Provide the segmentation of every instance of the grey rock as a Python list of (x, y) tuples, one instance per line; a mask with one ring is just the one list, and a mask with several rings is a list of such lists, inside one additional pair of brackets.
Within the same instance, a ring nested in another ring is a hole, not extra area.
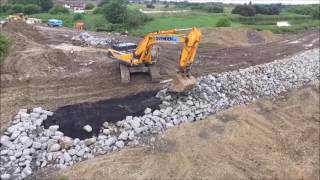
[(84, 156), (85, 152), (82, 148), (81, 150), (79, 150), (76, 154), (77, 156), (82, 157)]
[(102, 124), (104, 128), (108, 128), (109, 123), (107, 121)]
[(19, 151), (15, 152), (14, 156), (17, 158), (21, 157), (23, 152), (21, 150), (17, 150)]
[(55, 152), (60, 150), (61, 146), (58, 144), (53, 144), (49, 146), (48, 149), (49, 152)]
[(122, 141), (118, 141), (114, 144), (119, 148), (123, 148), (124, 146), (124, 142)]
[(92, 127), (90, 125), (86, 125), (83, 127), (83, 131), (84, 130), (89, 133), (92, 132)]
[(110, 137), (109, 139), (105, 141), (105, 145), (107, 146), (111, 146), (112, 145), (117, 141), (117, 138), (115, 137)]
[(108, 129), (103, 129), (103, 134), (108, 135), (112, 132)]
[(69, 162), (73, 159), (72, 158), (66, 151), (63, 155), (65, 163), (66, 162)]
[(159, 110), (155, 110), (153, 113), (154, 116), (160, 116), (161, 114), (161, 112)]
[(32, 146), (33, 142), (32, 139), (26, 136), (21, 136), (19, 139), (20, 143), (22, 143), (23, 144), (25, 148), (27, 148), (31, 146)]
[(53, 132), (57, 131), (59, 129), (59, 125), (53, 125), (48, 128), (48, 129)]
[(8, 150), (6, 149), (4, 149), (0, 151), (0, 155), (3, 155), (1, 156), (6, 155), (8, 154)]
[(36, 107), (35, 109), (34, 107), (32, 111), (36, 113), (40, 113), (38, 114), (42, 113), (43, 110), (42, 107)]
[(30, 112), (30, 117), (36, 119), (40, 117), (40, 113), (38, 113), (32, 112), (31, 114)]
[(88, 146), (89, 146), (95, 143), (96, 142), (96, 138), (95, 137), (91, 137), (93, 138), (85, 139), (85, 145)]
[(119, 135), (118, 139), (123, 140), (127, 140), (128, 138), (128, 132), (124, 131)]
[(68, 149), (68, 153), (72, 156), (76, 154), (78, 152), (74, 149), (70, 149), (69, 151)]
[(50, 111), (44, 110), (43, 109), (42, 113), (48, 116), (53, 116), (54, 113)]
[(43, 145), (39, 142), (33, 142), (33, 143), (32, 147), (36, 149), (41, 149), (41, 145)]
[(1, 177), (2, 180), (6, 180), (10, 179), (11, 175), (9, 174), (2, 174)]
[(32, 174), (32, 169), (28, 166), (26, 166), (22, 171), (24, 174), (28, 176)]
[(67, 136), (64, 136), (60, 138), (59, 141), (58, 141), (61, 146), (62, 149), (69, 149), (73, 144), (74, 143), (72, 138)]
[(23, 156), (28, 155), (30, 154), (30, 149), (24, 149), (22, 153), (22, 155), (25, 155)]
[(9, 136), (3, 135), (2, 135), (0, 139), (1, 144), (5, 145), (6, 144), (9, 142), (10, 142), (10, 140)]
[(41, 168), (43, 168), (47, 165), (47, 161), (43, 161), (41, 164)]
[(48, 161), (52, 161), (53, 159), (53, 153), (48, 153), (47, 156)]
[(146, 108), (144, 111), (144, 114), (150, 114), (152, 110), (150, 108)]

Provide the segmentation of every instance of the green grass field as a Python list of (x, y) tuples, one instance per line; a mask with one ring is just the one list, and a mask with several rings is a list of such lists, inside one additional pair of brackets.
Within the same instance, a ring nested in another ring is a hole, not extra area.
[[(202, 13), (192, 12), (194, 13), (190, 13), (168, 14), (162, 14), (153, 15), (154, 20), (147, 23), (137, 29), (134, 29), (130, 32), (133, 34), (145, 34), (149, 32), (168, 29), (173, 29), (197, 27), (203, 28), (210, 27), (215, 27), (217, 22), (220, 18), (227, 17), (223, 14)], [(232, 22), (232, 27), (237, 27), (241, 26), (241, 24), (237, 22)]]
[[(220, 18), (225, 17), (229, 18), (232, 22), (231, 27), (245, 27), (254, 29), (259, 30), (270, 30), (276, 33), (291, 32), (297, 32), (311, 28), (319, 27), (319, 20), (315, 20), (310, 17), (311, 16), (284, 13), (276, 16), (274, 15), (258, 15), (254, 17), (244, 17), (227, 13), (222, 14), (206, 13), (193, 12), (189, 13), (169, 14), (170, 13), (152, 15), (154, 20), (147, 23), (137, 29), (132, 29), (130, 32), (134, 35), (141, 35), (145, 34), (149, 32), (168, 29), (181, 28), (189, 28), (194, 26), (203, 28), (210, 27), (215, 27), (217, 22)], [(288, 21), (293, 26), (284, 28), (280, 28), (276, 26), (277, 21)]]

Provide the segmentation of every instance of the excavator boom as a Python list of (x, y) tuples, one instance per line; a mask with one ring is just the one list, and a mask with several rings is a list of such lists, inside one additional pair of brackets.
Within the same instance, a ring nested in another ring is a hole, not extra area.
[[(179, 70), (177, 76), (173, 79), (171, 87), (171, 91), (178, 92), (182, 92), (191, 89), (195, 86), (196, 82), (195, 78), (190, 74), (190, 70), (195, 58), (196, 53), (201, 39), (201, 33), (200, 29), (194, 28), (190, 29), (178, 29), (161, 31), (157, 32), (153, 32), (146, 35), (140, 42), (134, 52), (130, 53), (123, 52), (112, 49), (108, 49), (109, 54), (114, 58), (122, 63), (120, 70), (127, 71), (123, 64), (129, 67), (129, 72), (124, 73), (130, 76), (130, 72), (138, 72), (138, 70), (134, 70), (134, 67), (139, 67), (144, 72), (149, 72), (151, 76), (159, 73), (155, 73), (140, 67), (143, 66), (151, 67), (156, 63), (156, 59), (153, 55), (154, 45), (163, 43), (178, 44), (184, 44), (180, 57), (179, 66)], [(124, 72), (121, 76), (126, 78), (126, 80), (122, 82), (128, 82), (128, 76), (123, 76)], [(180, 32), (187, 31), (187, 30), (191, 32), (187, 35)], [(155, 68), (149, 68), (154, 70)]]

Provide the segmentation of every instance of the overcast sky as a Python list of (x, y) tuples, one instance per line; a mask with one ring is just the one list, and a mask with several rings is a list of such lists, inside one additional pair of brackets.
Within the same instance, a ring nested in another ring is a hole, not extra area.
[[(254, 3), (262, 3), (266, 4), (273, 3), (292, 4), (319, 4), (319, 2), (320, 0), (251, 0), (253, 4)], [(194, 2), (215, 2), (232, 3), (238, 3), (242, 4), (244, 3), (248, 3), (251, 1), (249, 0), (189, 0), (187, 1)], [(171, 0), (174, 1), (185, 1), (183, 0)]]

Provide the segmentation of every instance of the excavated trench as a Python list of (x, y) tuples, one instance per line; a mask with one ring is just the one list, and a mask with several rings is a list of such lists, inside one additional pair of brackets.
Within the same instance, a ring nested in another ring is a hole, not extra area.
[[(158, 98), (155, 97), (157, 91), (150, 91), (148, 92), (141, 92), (137, 94), (128, 96), (121, 98), (117, 98), (100, 101), (92, 103), (83, 103), (65, 106), (60, 108), (55, 111), (53, 116), (48, 118), (44, 123), (44, 127), (47, 128), (52, 125), (60, 125), (59, 130), (63, 132), (67, 136), (74, 138), (85, 139), (93, 136), (99, 134), (99, 131), (102, 125), (105, 121), (112, 123), (122, 120), (129, 115), (134, 116), (138, 116), (143, 115), (145, 109), (148, 107), (152, 109), (158, 109), (161, 102)], [(92, 128), (92, 132), (89, 133), (83, 130), (83, 126), (87, 125), (88, 123)]]

